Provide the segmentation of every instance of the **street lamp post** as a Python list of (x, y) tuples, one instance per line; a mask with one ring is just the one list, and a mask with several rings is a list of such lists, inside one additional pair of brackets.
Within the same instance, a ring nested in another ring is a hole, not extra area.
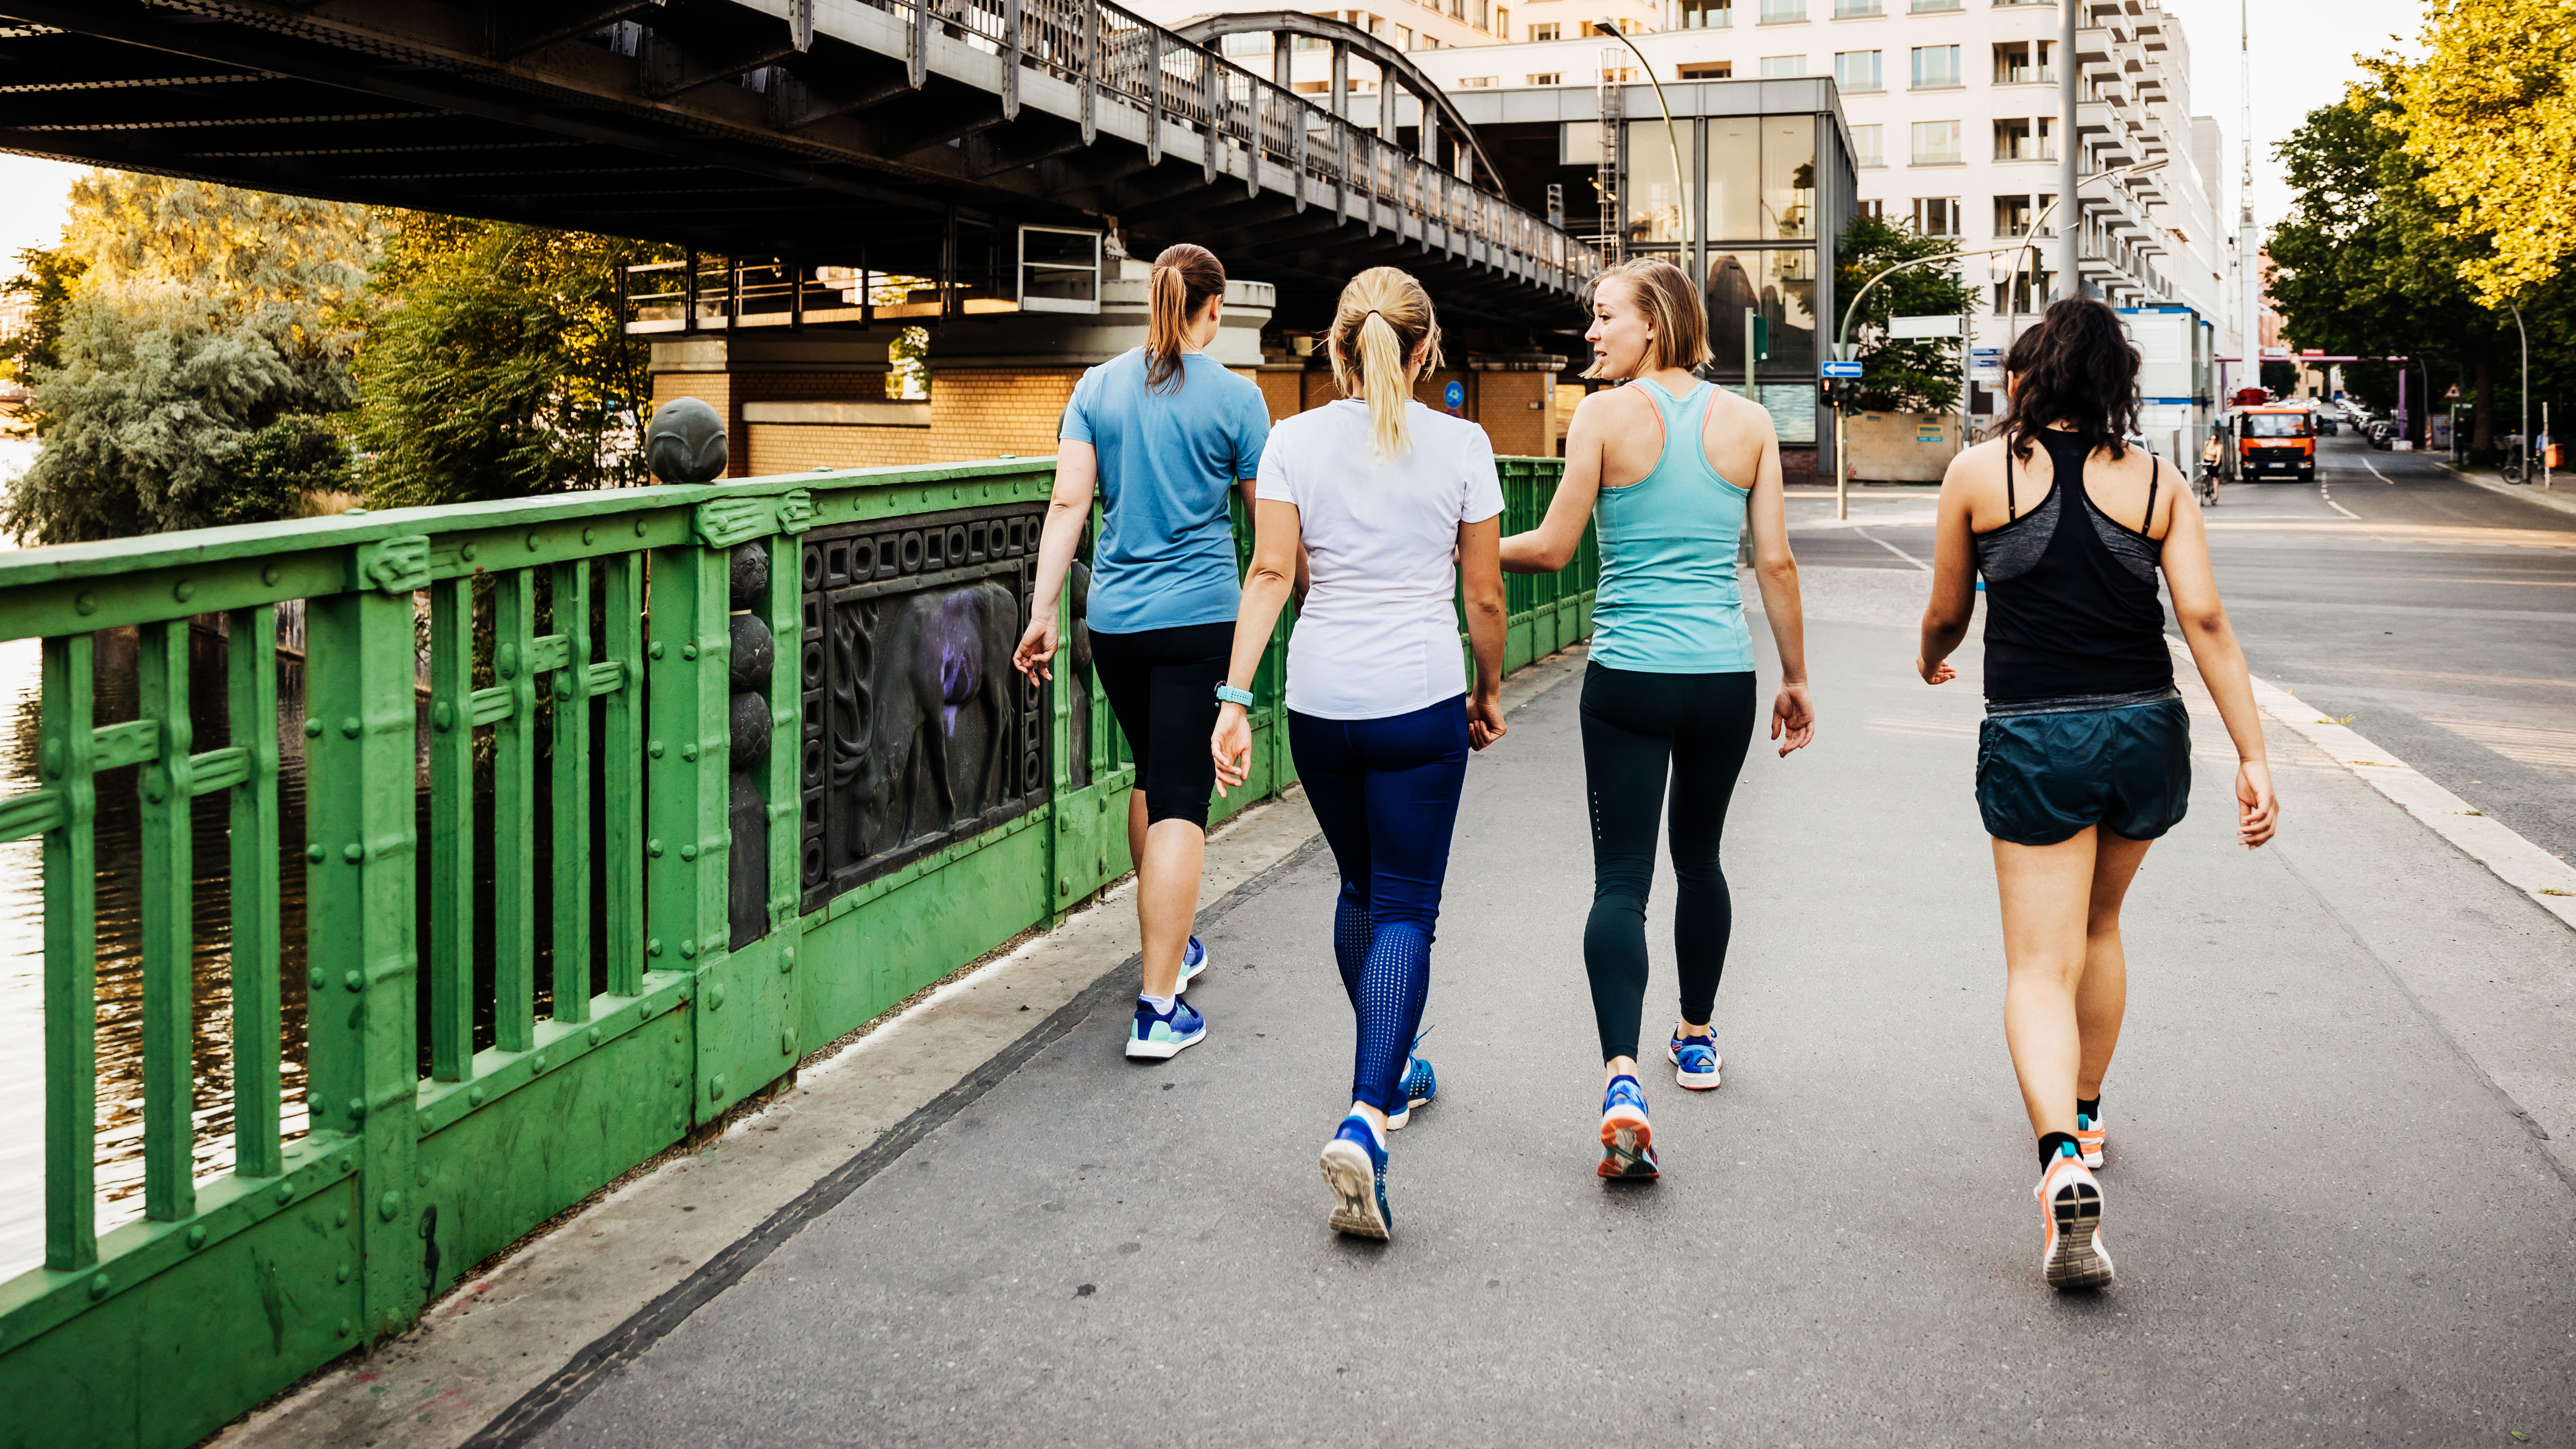
[(2531, 433), (2529, 427), (2528, 361), (2528, 338), (2518, 303), (2510, 303), (2520, 340), (2520, 383), (2521, 399), (2518, 444), (2526, 456), (2518, 462), (2517, 472), (2523, 482), (2528, 482), (2528, 456), (2531, 445)]
[[(1696, 197), (1685, 170), (1678, 144), (1677, 127), (1651, 63), (1618, 26), (1616, 20), (1596, 19), (1593, 23), (1597, 29), (1621, 42), (1640, 61), (1640, 68), (1655, 93), (1667, 133), (1675, 174), (1676, 193), (1681, 198), (1682, 230), (1682, 249), (1685, 256), (1693, 255), (1693, 214)], [(1604, 144), (1612, 144), (1612, 138), (1603, 137)], [(1704, 287), (1707, 279), (1698, 277), (1699, 284)]]
[[(2035, 242), (2039, 233), (2045, 229), (2055, 210), (2073, 198), (2082, 185), (2128, 174), (2142, 174), (2162, 168), (2168, 162), (2160, 159), (2095, 173), (2067, 187), (2044, 208), (2035, 219), (2023, 247), (2011, 249), (2023, 252), (2035, 264), (2037, 257)], [(2061, 256), (2071, 271), (2076, 257), (2075, 240), (2070, 227), (2062, 235)], [(2014, 282), (2019, 280), (2022, 264), (2016, 261)], [(2080, 288), (2065, 295), (2080, 295)], [(2034, 277), (2034, 293), (2038, 289)]]

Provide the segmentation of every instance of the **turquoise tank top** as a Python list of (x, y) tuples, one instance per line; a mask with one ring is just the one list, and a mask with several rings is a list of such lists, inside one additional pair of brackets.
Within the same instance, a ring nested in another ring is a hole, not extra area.
[(1725, 673), (1751, 671), (1755, 668), (1737, 575), (1736, 556), (1750, 494), (1721, 477), (1708, 463), (1702, 439), (1706, 410), (1717, 389), (1705, 380), (1679, 400), (1648, 379), (1635, 382), (1661, 415), (1665, 443), (1655, 467), (1643, 480), (1624, 488), (1602, 487), (1594, 512), (1601, 563), (1590, 657), (1609, 667), (1651, 673)]

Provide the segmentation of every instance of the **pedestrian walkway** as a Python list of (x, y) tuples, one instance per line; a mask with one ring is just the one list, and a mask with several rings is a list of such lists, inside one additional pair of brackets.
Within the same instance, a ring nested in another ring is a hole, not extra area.
[[(1910, 672), (1919, 573), (1810, 571), (1818, 745), (1783, 762), (1757, 739), (1729, 826), (1737, 933), (1715, 1020), (1727, 1085), (1686, 1099), (1663, 1069), (1645, 1074), (1666, 1176), (1651, 1186), (1596, 1179), (1598, 1075), (1579, 948), (1590, 879), (1576, 718), (1579, 660), (1518, 699), (1510, 736), (1471, 767), (1426, 1013), (1443, 1095), (1394, 1140), (1390, 1245), (1332, 1235), (1314, 1155), (1344, 1107), (1352, 1026), (1330, 959), (1330, 857), (1310, 848), (1237, 892), (1203, 931), (1219, 965), (1191, 994), (1212, 1022), (1205, 1043), (1159, 1067), (1123, 1060), (1124, 978), (1074, 999), (1009, 1070), (971, 1077), (912, 1143), (684, 1317), (668, 1314), (560, 1412), (519, 1417), (487, 1441), (549, 1445), (1187, 1443), (1860, 1445), (1990, 1443), (2568, 1443), (2576, 1426), (2576, 1104), (2568, 1063), (2576, 936), (2288, 732), (2272, 727), (2285, 824), (2279, 845), (2249, 856), (2229, 843), (2231, 751), (2201, 700), (2192, 817), (2151, 856), (2130, 901), (2130, 1023), (2108, 1091), (2107, 1234), (2122, 1274), (2108, 1292), (2055, 1296), (2038, 1285), (2034, 1161), (1998, 1025), (2002, 980), (1991, 875), (1969, 787), (1980, 707), (1970, 646), (1957, 685), (1928, 690)], [(1651, 909), (1650, 1037), (1670, 1008), (1669, 875)]]

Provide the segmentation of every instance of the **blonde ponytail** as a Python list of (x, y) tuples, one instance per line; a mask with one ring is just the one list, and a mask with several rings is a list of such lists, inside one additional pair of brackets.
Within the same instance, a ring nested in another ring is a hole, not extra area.
[(1204, 248), (1184, 242), (1165, 249), (1154, 262), (1148, 287), (1148, 329), (1145, 347), (1148, 391), (1175, 391), (1183, 383), (1181, 356), (1186, 349), (1188, 324), (1212, 296), (1221, 296), (1226, 284), (1225, 272), (1215, 256)]
[(1408, 454), (1411, 447), (1408, 413), (1414, 374), (1410, 363), (1416, 349), (1424, 349), (1423, 371), (1436, 369), (1441, 361), (1437, 320), (1429, 297), (1416, 279), (1397, 268), (1379, 267), (1363, 271), (1348, 284), (1341, 295), (1330, 335), (1330, 355), (1336, 381), (1344, 395), (1364, 398), (1370, 412), (1373, 447), (1390, 461)]

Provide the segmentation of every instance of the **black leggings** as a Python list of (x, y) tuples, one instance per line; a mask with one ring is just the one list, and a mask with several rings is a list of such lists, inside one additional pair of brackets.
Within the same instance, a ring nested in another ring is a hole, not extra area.
[(1210, 741), (1220, 707), (1213, 690), (1226, 679), (1234, 631), (1231, 621), (1114, 634), (1095, 631), (1090, 636), (1095, 669), (1136, 767), (1135, 787), (1146, 794), (1148, 824), (1177, 819), (1205, 828), (1215, 776)]
[(1731, 903), (1719, 856), (1726, 811), (1752, 736), (1756, 679), (1754, 673), (1664, 674), (1608, 668), (1596, 662), (1587, 666), (1580, 711), (1595, 859), (1595, 893), (1583, 944), (1603, 1059), (1637, 1056), (1648, 969), (1644, 922), (1668, 767), (1672, 778), (1671, 848), (1678, 890), (1674, 929), (1682, 1018), (1696, 1023), (1710, 1020), (1731, 929)]

